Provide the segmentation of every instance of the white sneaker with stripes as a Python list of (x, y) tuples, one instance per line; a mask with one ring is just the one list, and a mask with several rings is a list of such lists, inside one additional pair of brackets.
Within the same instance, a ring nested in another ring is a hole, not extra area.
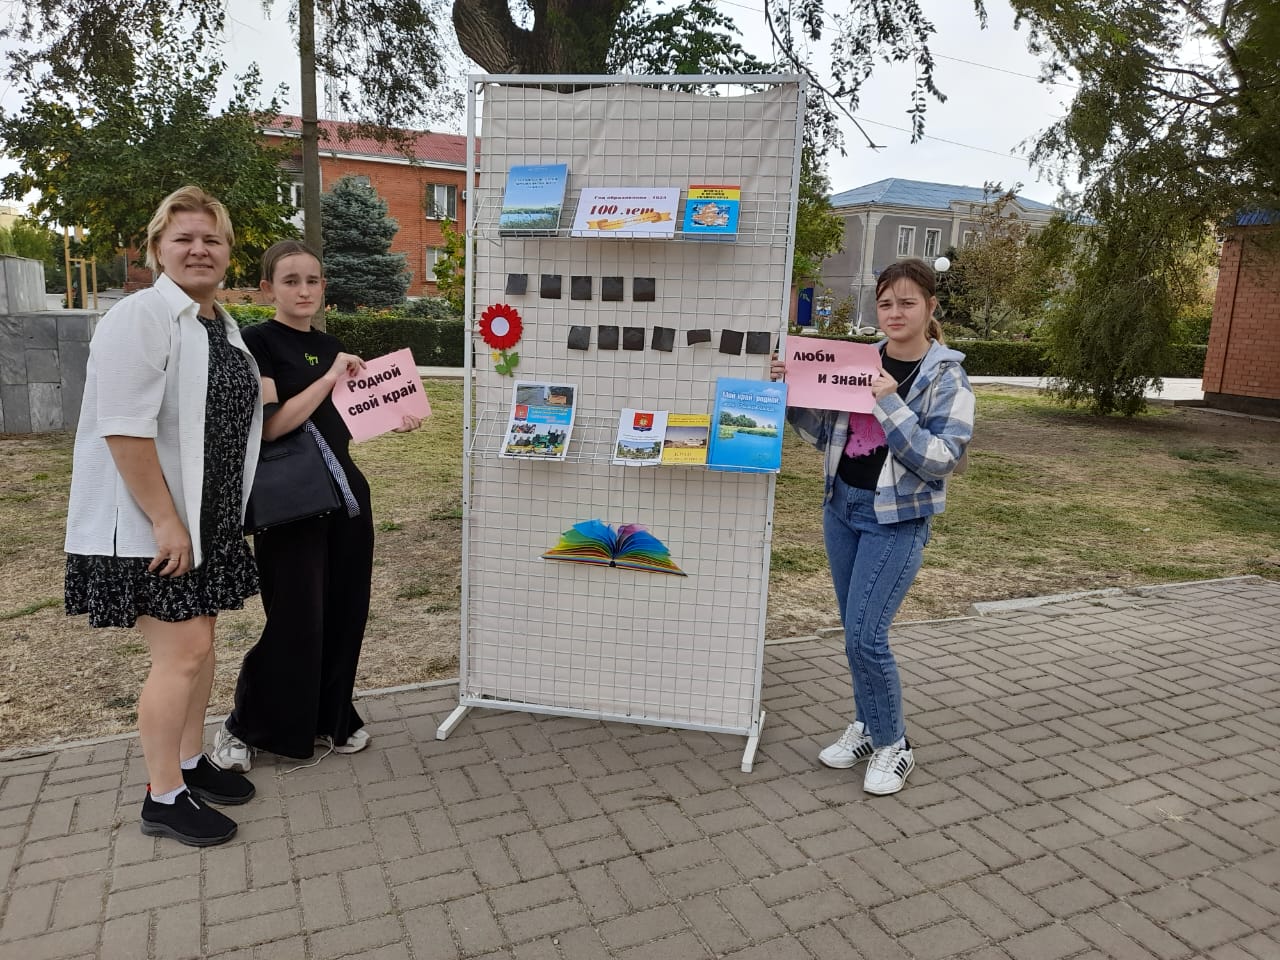
[(914, 758), (909, 743), (904, 742), (903, 746), (891, 745), (874, 750), (864, 778), (864, 791), (874, 795), (888, 795), (902, 790), (908, 776), (914, 768)]
[(826, 766), (838, 769), (849, 769), (871, 756), (873, 749), (871, 740), (865, 731), (863, 723), (858, 720), (849, 725), (837, 741), (819, 752), (819, 761)]

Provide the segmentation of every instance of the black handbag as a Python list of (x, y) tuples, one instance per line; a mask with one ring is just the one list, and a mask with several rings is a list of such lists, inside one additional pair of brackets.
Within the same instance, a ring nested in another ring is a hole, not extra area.
[(253, 534), (281, 525), (330, 513), (342, 508), (342, 500), (316, 440), (311, 435), (304, 424), (290, 433), (271, 441), (262, 441), (257, 468), (248, 504), (244, 524), (245, 533)]

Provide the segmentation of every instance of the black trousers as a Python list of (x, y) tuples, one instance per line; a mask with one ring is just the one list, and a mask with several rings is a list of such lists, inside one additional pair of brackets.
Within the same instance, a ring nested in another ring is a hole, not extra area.
[(368, 485), (357, 471), (351, 471), (350, 482), (362, 509), (357, 517), (349, 518), (344, 511), (271, 529), (255, 536), (254, 545), (267, 621), (260, 639), (244, 658), (236, 687), (234, 710), (225, 722), (229, 731), (248, 745), (293, 759), (311, 757), (316, 736), (331, 736), (338, 745), (364, 725), (352, 702), (356, 672), (369, 610), (374, 536)]

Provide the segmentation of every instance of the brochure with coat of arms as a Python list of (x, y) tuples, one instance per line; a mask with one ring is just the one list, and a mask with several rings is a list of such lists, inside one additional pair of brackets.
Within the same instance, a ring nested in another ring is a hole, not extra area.
[(624, 408), (620, 414), (614, 454), (612, 462), (619, 465), (636, 466), (656, 465), (661, 459), (668, 415), (666, 411)]

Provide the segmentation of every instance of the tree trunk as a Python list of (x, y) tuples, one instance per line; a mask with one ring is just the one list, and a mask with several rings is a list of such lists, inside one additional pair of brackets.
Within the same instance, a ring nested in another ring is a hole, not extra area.
[(452, 14), (457, 39), (463, 52), (489, 73), (560, 74), (602, 74), (607, 72), (608, 55), (617, 21), (634, 0), (533, 0), (534, 21), (531, 29), (520, 28), (512, 19), (507, 0), (454, 0)]
[[(299, 32), (299, 50), (301, 69), (300, 85), (302, 120), (302, 160), (304, 239), (307, 245), (323, 257), (323, 240), (321, 216), (315, 47), (315, 13), (314, 0), (299, 0), (298, 12)], [(319, 329), (324, 330), (325, 318), (322, 302), (312, 322)]]

